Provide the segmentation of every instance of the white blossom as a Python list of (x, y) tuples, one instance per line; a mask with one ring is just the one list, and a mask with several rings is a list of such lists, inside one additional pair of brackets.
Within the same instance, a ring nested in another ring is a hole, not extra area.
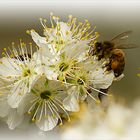
[(99, 90), (102, 89), (106, 89), (112, 84), (114, 77), (114, 73), (113, 71), (109, 71), (111, 72), (106, 71), (106, 68), (103, 68), (103, 62), (99, 62), (93, 59), (93, 57), (91, 57), (84, 61), (79, 64), (79, 68), (78, 70), (74, 70), (72, 74), (68, 75), (67, 76), (67, 83), (69, 83), (68, 96), (69, 97), (66, 97), (63, 103), (65, 108), (70, 111), (79, 111), (79, 102), (85, 100), (87, 97), (88, 96), (98, 103), (100, 102), (98, 98), (94, 96), (95, 92), (97, 92), (108, 96), (110, 95), (103, 92)]
[[(0, 59), (0, 78), (3, 79), (9, 83), (7, 84), (6, 84), (2, 87), (0, 87), (0, 89), (6, 88), (9, 87), (8, 104), (13, 108), (17, 108), (19, 104), (23, 98), (31, 89), (35, 82), (38, 78), (38, 74), (37, 73), (39, 72), (37, 67), (36, 66), (36, 61), (31, 58), (29, 58), (26, 46), (22, 41), (16, 50), (14, 46), (11, 50), (9, 48), (9, 52), (5, 49), (4, 55), (5, 55), (4, 57)], [(31, 49), (31, 54), (30, 54), (32, 58), (32, 47)]]
[(63, 123), (61, 118), (61, 114), (64, 113), (67, 117), (69, 122), (69, 120), (70, 120), (68, 112), (64, 109), (62, 102), (65, 96), (66, 92), (65, 86), (60, 82), (46, 79), (43, 75), (37, 82), (32, 89), (30, 94), (27, 95), (21, 103), (18, 109), (19, 114), (21, 114), (28, 113), (31, 118), (32, 122), (34, 122), (41, 130), (46, 131), (52, 130), (58, 123), (59, 120), (61, 126)]

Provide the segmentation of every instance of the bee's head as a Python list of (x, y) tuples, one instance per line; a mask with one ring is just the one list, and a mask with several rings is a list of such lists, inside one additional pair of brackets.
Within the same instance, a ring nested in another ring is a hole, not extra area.
[(96, 42), (95, 44), (96, 52), (99, 53), (102, 49), (102, 43), (100, 42)]

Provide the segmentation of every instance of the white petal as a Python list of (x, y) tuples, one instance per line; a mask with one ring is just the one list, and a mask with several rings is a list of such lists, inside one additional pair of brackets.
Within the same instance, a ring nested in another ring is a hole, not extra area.
[(0, 102), (0, 116), (3, 117), (7, 116), (9, 112), (10, 107), (9, 106), (7, 103), (7, 100), (4, 100)]
[(56, 70), (56, 72), (50, 68), (49, 67), (45, 67), (45, 73), (46, 77), (50, 80), (57, 80), (58, 74)]
[(22, 100), (23, 99), (25, 94), (28, 92), (28, 87), (27, 89), (26, 84), (24, 87), (24, 83), (20, 82), (22, 83), (16, 83), (16, 85), (12, 88), (10, 92), (11, 92), (8, 96), (8, 104), (13, 108), (17, 108), (19, 104)]
[(29, 109), (32, 104), (30, 102), (35, 99), (35, 98), (34, 94), (27, 94), (23, 99), (19, 105), (17, 109), (18, 114), (20, 115), (24, 115), (24, 113), (27, 113)]
[(34, 31), (31, 31), (31, 34), (32, 38), (34, 41), (38, 46), (41, 50), (40, 49), (41, 55), (45, 55), (46, 57), (50, 57), (53, 55), (51, 53), (52, 45), (51, 45), (46, 42), (46, 38), (45, 37), (41, 37), (39, 34)]
[(31, 31), (31, 34), (32, 38), (36, 44), (40, 47), (44, 46), (47, 42), (46, 43), (46, 38), (45, 37), (41, 37), (39, 34), (34, 31)]
[(29, 79), (29, 83), (28, 92), (30, 92), (32, 87), (33, 87), (36, 82), (40, 77), (40, 75), (34, 75), (36, 74), (32, 75)]
[(52, 130), (57, 124), (58, 122), (58, 117), (54, 116), (48, 114), (47, 118), (43, 118), (38, 122), (36, 122), (36, 124), (41, 130), (46, 131)]
[(17, 60), (9, 58), (3, 58), (1, 59), (0, 60), (1, 61), (0, 68), (0, 75), (2, 75), (4, 77), (8, 77), (8, 76), (12, 77), (13, 75), (16, 76), (14, 75), (19, 75), (21, 71), (20, 70), (19, 66), (17, 64), (21, 63)]
[(85, 55), (89, 49), (89, 46), (88, 46), (86, 41), (81, 41), (75, 44), (68, 45), (63, 49), (65, 50), (63, 50), (66, 56), (70, 58), (75, 59), (79, 61), (84, 60), (86, 55)]
[(9, 113), (7, 120), (7, 122), (9, 129), (13, 129), (19, 125), (22, 121), (24, 117), (22, 114), (22, 116), (18, 115), (16, 109), (11, 109), (11, 111)]
[(105, 73), (103, 69), (101, 68), (99, 68), (96, 72), (96, 70), (92, 73), (91, 77), (92, 77), (93, 82), (92, 82), (94, 87), (97, 88), (105, 89), (109, 87), (112, 83), (114, 78), (114, 73), (113, 72)]
[(83, 101), (87, 98), (87, 94), (85, 94), (81, 96), (80, 100)]
[[(72, 33), (70, 33), (70, 28), (67, 24), (63, 22), (59, 22), (60, 26), (60, 32), (62, 36), (62, 37), (64, 40), (69, 39), (69, 40), (72, 39)], [(66, 36), (67, 30), (69, 33), (69, 37), (67, 34)]]
[(78, 112), (79, 110), (79, 106), (77, 98), (75, 95), (76, 94), (70, 94), (64, 99), (63, 104), (64, 108), (69, 111)]
[(51, 51), (55, 49), (52, 49), (53, 46), (47, 42), (46, 43), (46, 38), (45, 37), (41, 37), (39, 34), (34, 31), (31, 31), (31, 34), (32, 38), (34, 41), (38, 46), (39, 48), (40, 46), (41, 51), (40, 49), (41, 55), (41, 56), (52, 57), (52, 53), (53, 54), (52, 52), (54, 51)]

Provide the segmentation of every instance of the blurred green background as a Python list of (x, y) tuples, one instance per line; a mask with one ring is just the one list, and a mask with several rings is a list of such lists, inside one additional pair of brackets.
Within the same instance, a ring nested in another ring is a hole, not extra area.
[[(69, 1), (65, 0), (65, 1), (60, 0), (44, 1), (43, 0), (39, 1), (11, 1), (5, 0), (7, 1), (0, 1), (0, 52), (3, 48), (11, 46), (11, 42), (18, 42), (21, 37), (25, 42), (30, 42), (32, 41), (30, 36), (26, 34), (26, 29), (34, 29), (42, 35), (42, 27), (39, 21), (39, 17), (45, 18), (49, 18), (49, 13), (52, 12), (56, 15), (61, 17), (61, 19), (66, 20), (68, 15), (71, 14), (76, 17), (80, 20), (88, 19), (92, 25), (96, 25), (97, 27), (96, 31), (100, 32), (100, 36), (99, 40), (109, 40), (114, 36), (124, 31), (128, 30), (132, 30), (133, 34), (129, 37), (128, 41), (136, 44), (140, 47), (140, 2), (138, 1), (108, 1), (107, 0), (91, 1), (90, 0), (84, 1), (80, 0), (76, 1)], [(136, 49), (130, 50), (125, 50), (126, 56), (126, 65), (124, 73), (125, 77), (120, 81), (113, 84), (111, 91), (114, 95), (119, 97), (126, 102), (131, 102), (135, 99), (140, 98), (140, 78), (136, 76), (138, 72), (140, 72), (139, 68), (140, 66), (140, 48)]]

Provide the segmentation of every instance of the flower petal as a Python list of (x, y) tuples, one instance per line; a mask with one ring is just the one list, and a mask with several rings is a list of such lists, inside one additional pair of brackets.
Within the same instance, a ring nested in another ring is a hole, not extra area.
[(31, 103), (30, 102), (35, 99), (34, 94), (27, 94), (23, 99), (19, 105), (17, 109), (18, 114), (20, 115), (24, 115), (24, 113), (27, 113), (29, 109), (29, 108), (31, 105)]
[(20, 64), (20, 62), (18, 60), (10, 58), (4, 58), (6, 57), (0, 59), (1, 64), (0, 65), (0, 75), (1, 75), (4, 77), (2, 78), (7, 77), (12, 77), (14, 74), (14, 77), (19, 75), (21, 72), (19, 66), (16, 64)]
[(98, 68), (100, 69), (94, 71), (92, 74), (92, 76), (93, 82), (92, 82), (94, 87), (97, 88), (106, 89), (112, 84), (114, 77), (114, 72), (113, 71), (106, 73), (102, 68)]
[[(72, 41), (72, 33), (70, 33), (70, 28), (67, 24), (63, 22), (59, 22), (60, 26), (60, 32), (62, 37), (66, 42), (66, 40), (70, 40), (71, 39)], [(67, 32), (69, 32), (69, 35), (67, 35)], [(57, 30), (56, 29), (56, 31), (57, 31)]]
[(48, 113), (47, 118), (43, 118), (39, 121), (36, 122), (36, 124), (41, 130), (46, 131), (52, 130), (57, 124), (58, 122), (58, 117), (57, 116), (53, 116), (49, 114)]
[(32, 29), (31, 34), (32, 38), (36, 44), (40, 47), (44, 46), (42, 47), (47, 46), (44, 44), (48, 43), (46, 41), (46, 38), (44, 37), (42, 37), (37, 33), (33, 30)]
[(85, 60), (87, 52), (89, 51), (89, 46), (87, 45), (87, 41), (81, 41), (75, 44), (71, 44), (66, 46), (62, 51), (62, 54), (64, 52), (66, 56), (72, 59), (74, 59), (78, 60), (78, 62)]
[(57, 80), (58, 76), (58, 75), (57, 71), (54, 70), (48, 67), (45, 67), (45, 71), (44, 72), (46, 76), (49, 80)]
[(16, 109), (11, 109), (11, 111), (9, 113), (7, 120), (7, 122), (9, 129), (13, 129), (19, 125), (22, 121), (24, 119), (24, 115), (20, 116), (17, 112)]
[(24, 80), (23, 82), (17, 82), (15, 86), (14, 84), (14, 86), (11, 90), (10, 92), (11, 92), (8, 96), (8, 104), (13, 108), (17, 108), (19, 104), (23, 98), (26, 93), (27, 93), (29, 89), (27, 88), (25, 82), (24, 84)]
[[(69, 111), (78, 112), (79, 110), (79, 106), (77, 96), (75, 93), (71, 93), (64, 99), (63, 104), (64, 108)], [(76, 89), (75, 88), (75, 90), (76, 90)]]
[(4, 100), (0, 102), (0, 116), (3, 117), (7, 116), (9, 112), (10, 107), (9, 106), (7, 103), (7, 100)]

